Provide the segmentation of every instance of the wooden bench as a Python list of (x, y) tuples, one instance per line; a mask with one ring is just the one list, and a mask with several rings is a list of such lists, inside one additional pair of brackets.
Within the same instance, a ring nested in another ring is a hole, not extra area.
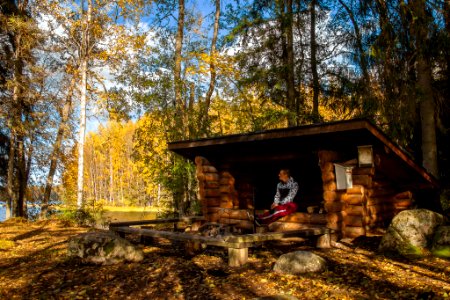
[[(243, 265), (248, 261), (248, 248), (254, 246), (259, 243), (267, 241), (280, 240), (284, 238), (297, 237), (306, 237), (319, 236), (319, 238), (327, 240), (329, 244), (331, 230), (324, 227), (313, 227), (290, 231), (280, 232), (271, 232), (250, 234), (238, 235), (231, 235), (212, 237), (183, 232), (174, 232), (142, 228), (129, 227), (133, 225), (157, 224), (175, 222), (179, 222), (183, 219), (162, 219), (160, 220), (137, 221), (129, 222), (119, 222), (111, 223), (109, 229), (122, 236), (126, 234), (137, 234), (143, 237), (154, 237), (180, 241), (195, 242), (213, 246), (223, 247), (228, 249), (229, 266), (236, 267)], [(187, 222), (194, 220), (190, 218)]]

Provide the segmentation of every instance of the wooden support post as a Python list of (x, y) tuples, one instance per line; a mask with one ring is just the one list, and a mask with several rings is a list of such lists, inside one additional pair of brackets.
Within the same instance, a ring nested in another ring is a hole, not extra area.
[(316, 245), (317, 248), (326, 249), (331, 248), (331, 237), (329, 233), (328, 233), (318, 236), (317, 240)]
[(248, 248), (242, 248), (238, 249), (232, 248), (228, 248), (229, 266), (232, 267), (238, 267), (244, 265), (248, 260)]

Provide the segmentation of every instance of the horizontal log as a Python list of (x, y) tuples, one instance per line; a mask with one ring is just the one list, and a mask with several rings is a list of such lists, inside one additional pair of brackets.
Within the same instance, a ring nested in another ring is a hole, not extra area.
[(223, 178), (230, 178), (234, 180), (234, 178), (231, 173), (227, 171), (222, 171), (224, 172), (220, 172), (220, 177)]
[(219, 185), (229, 185), (234, 186), (235, 182), (235, 179), (231, 177), (220, 177), (219, 183), (221, 184)]
[(202, 168), (203, 173), (216, 173), (218, 172), (216, 168), (213, 166), (207, 165), (203, 165)]
[(231, 225), (235, 225), (239, 223), (241, 221), (239, 220), (226, 218), (220, 217), (219, 219), (219, 223), (224, 224)]
[(345, 224), (341, 221), (339, 222), (327, 223), (326, 226), (327, 228), (338, 231), (342, 231), (345, 227)]
[(384, 196), (386, 197), (371, 197), (367, 199), (367, 205), (370, 206), (377, 205), (382, 206), (387, 203), (391, 203), (392, 202), (392, 198), (388, 196)]
[(248, 220), (241, 220), (240, 222), (235, 225), (237, 227), (243, 229), (249, 230), (253, 230), (254, 226), (253, 222)]
[(183, 222), (187, 223), (191, 223), (195, 221), (202, 221), (206, 219), (202, 216), (196, 216), (194, 217), (187, 217), (175, 218), (159, 219), (145, 220), (133, 221), (129, 221), (111, 222), (109, 226), (111, 228), (110, 229), (114, 227), (129, 226), (146, 225), (151, 224), (165, 224)]
[(283, 222), (292, 222), (296, 223), (313, 224), (326, 224), (327, 222), (326, 218), (326, 214), (310, 214), (299, 212), (295, 212), (278, 220), (278, 221)]
[(372, 177), (371, 177), (368, 175), (352, 175), (352, 181), (354, 185), (361, 185), (365, 187), (371, 187), (372, 185)]
[(233, 202), (237, 197), (237, 195), (235, 194), (229, 194), (222, 193), (218, 194), (220, 195), (219, 197), (221, 201), (228, 202)]
[(209, 207), (219, 207), (220, 205), (220, 199), (218, 198), (206, 198), (206, 205)]
[(326, 162), (333, 162), (339, 160), (340, 156), (338, 152), (329, 150), (321, 150), (319, 151), (318, 152), (318, 156), (321, 164), (325, 163)]
[(238, 249), (243, 248), (247, 248), (251, 246), (251, 243), (241, 242), (226, 241), (221, 237), (208, 237), (185, 232), (174, 232), (158, 230), (146, 229), (141, 229), (129, 227), (110, 227), (111, 231), (129, 234), (134, 234), (151, 237), (163, 238), (171, 240), (188, 241), (204, 243), (208, 245), (223, 247)]
[(390, 197), (394, 195), (395, 193), (395, 189), (387, 187), (385, 188), (375, 188), (366, 190), (366, 195), (370, 197), (381, 197), (388, 196)]
[(234, 186), (230, 185), (222, 185), (219, 187), (219, 191), (222, 193), (234, 193), (235, 191)]
[(219, 189), (212, 189), (206, 188), (204, 191), (205, 198), (206, 197), (220, 197), (221, 195), (221, 194)]
[(208, 213), (217, 213), (222, 209), (219, 207), (208, 207), (207, 209)]
[(220, 208), (229, 208), (229, 209), (233, 208), (233, 202), (231, 201), (232, 202), (228, 201), (222, 201), (221, 199), (220, 204)]
[(212, 189), (217, 188), (217, 190), (220, 186), (219, 182), (217, 181), (205, 181), (204, 183), (204, 187), (207, 188), (214, 188)]
[(357, 227), (345, 226), (344, 230), (343, 231), (344, 236), (350, 238), (355, 238), (359, 236), (363, 236), (366, 235), (366, 231), (364, 227)]
[(294, 230), (298, 230), (303, 229), (308, 227), (308, 224), (303, 223), (289, 222), (281, 222), (277, 221), (272, 223), (268, 226), (270, 231), (274, 232), (278, 232)]
[(211, 222), (218, 222), (220, 218), (220, 216), (216, 213), (212, 213), (214, 214), (208, 214), (208, 221)]
[(347, 215), (358, 216), (364, 215), (363, 214), (363, 206), (361, 205), (347, 205), (345, 211)]
[(374, 215), (379, 214), (383, 212), (383, 206), (381, 205), (371, 205), (369, 206), (368, 204), (367, 209), (369, 215)]
[(323, 174), (324, 173), (334, 172), (334, 164), (331, 162), (323, 162), (325, 163), (321, 163), (320, 167)]
[(368, 175), (373, 176), (375, 173), (375, 168), (373, 167), (356, 167), (352, 169), (352, 175)]
[(328, 182), (323, 182), (323, 190), (326, 191), (335, 191), (337, 190), (337, 186), (335, 181), (326, 181)]
[(404, 192), (399, 193), (394, 196), (395, 199), (412, 199), (413, 197), (413, 196), (412, 192), (408, 191), (404, 191)]
[(413, 202), (412, 201), (411, 199), (398, 199), (400, 200), (393, 201), (394, 207), (397, 208), (406, 208), (411, 206)]
[(322, 182), (335, 181), (336, 179), (334, 172), (322, 172), (321, 178), (322, 176)]
[(346, 209), (346, 203), (342, 202), (326, 202), (324, 205), (325, 211), (328, 212), (338, 212), (342, 211)]
[(203, 173), (204, 179), (206, 181), (218, 181), (219, 179), (219, 174), (215, 173)]
[(195, 159), (196, 166), (197, 165), (210, 165), (210, 162), (205, 158), (200, 156), (196, 156)]
[(392, 187), (392, 183), (390, 181), (383, 179), (373, 179), (372, 183), (372, 187), (375, 188), (387, 188)]
[(336, 223), (343, 220), (346, 214), (344, 213), (346, 212), (340, 212), (338, 213), (327, 213), (326, 216), (327, 223)]
[(235, 219), (248, 220), (248, 216), (247, 212), (249, 213), (251, 212), (243, 209), (222, 209), (217, 213), (219, 214), (221, 218), (226, 218)]
[(315, 225), (325, 224), (327, 223), (326, 216), (328, 214), (317, 214), (313, 213), (315, 214), (309, 214), (310, 216), (309, 223)]
[(356, 185), (354, 184), (352, 188), (347, 188), (346, 193), (349, 194), (356, 194), (363, 195), (365, 190), (365, 188), (364, 187), (360, 185)]
[(324, 191), (323, 194), (323, 199), (326, 203), (327, 202), (341, 201), (341, 196), (343, 193), (344, 192), (332, 191)]
[(362, 204), (364, 198), (363, 195), (359, 194), (343, 194), (341, 197), (341, 201), (351, 205), (355, 205)]
[(361, 215), (360, 216), (350, 215), (346, 215), (343, 222), (345, 223), (345, 226), (360, 227), (365, 226), (368, 222), (369, 224), (369, 218), (366, 218)]

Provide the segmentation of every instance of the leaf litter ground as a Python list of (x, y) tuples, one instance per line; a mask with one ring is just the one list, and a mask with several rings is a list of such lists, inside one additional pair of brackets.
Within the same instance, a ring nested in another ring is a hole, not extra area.
[[(310, 241), (265, 244), (249, 250), (249, 262), (241, 268), (228, 268), (226, 249), (211, 247), (194, 256), (187, 256), (182, 244), (173, 244), (166, 240), (159, 240), (157, 244), (142, 246), (146, 257), (142, 263), (128, 263), (106, 266), (84, 265), (77, 259), (67, 257), (67, 239), (88, 229), (82, 228), (65, 227), (59, 222), (44, 222), (30, 223), (17, 221), (0, 223), (0, 299), (249, 299), (273, 295), (290, 295), (303, 299), (450, 299), (450, 260), (429, 256), (412, 260), (398, 257), (387, 257), (375, 251), (381, 237), (376, 236), (343, 241), (340, 248), (326, 249), (315, 249)], [(325, 258), (328, 263), (328, 270), (322, 273), (295, 276), (275, 274), (272, 270), (273, 264), (280, 255), (295, 250), (311, 251)]]

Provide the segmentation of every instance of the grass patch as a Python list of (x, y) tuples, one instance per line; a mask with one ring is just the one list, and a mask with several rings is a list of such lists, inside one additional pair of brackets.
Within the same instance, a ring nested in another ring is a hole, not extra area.
[(435, 256), (446, 258), (450, 258), (450, 246), (446, 246), (448, 247), (442, 247), (437, 249), (432, 252)]
[(123, 207), (107, 206), (103, 206), (103, 210), (105, 211), (114, 212), (155, 212), (155, 213), (159, 211), (157, 208), (151, 207), (137, 207), (133, 206)]

